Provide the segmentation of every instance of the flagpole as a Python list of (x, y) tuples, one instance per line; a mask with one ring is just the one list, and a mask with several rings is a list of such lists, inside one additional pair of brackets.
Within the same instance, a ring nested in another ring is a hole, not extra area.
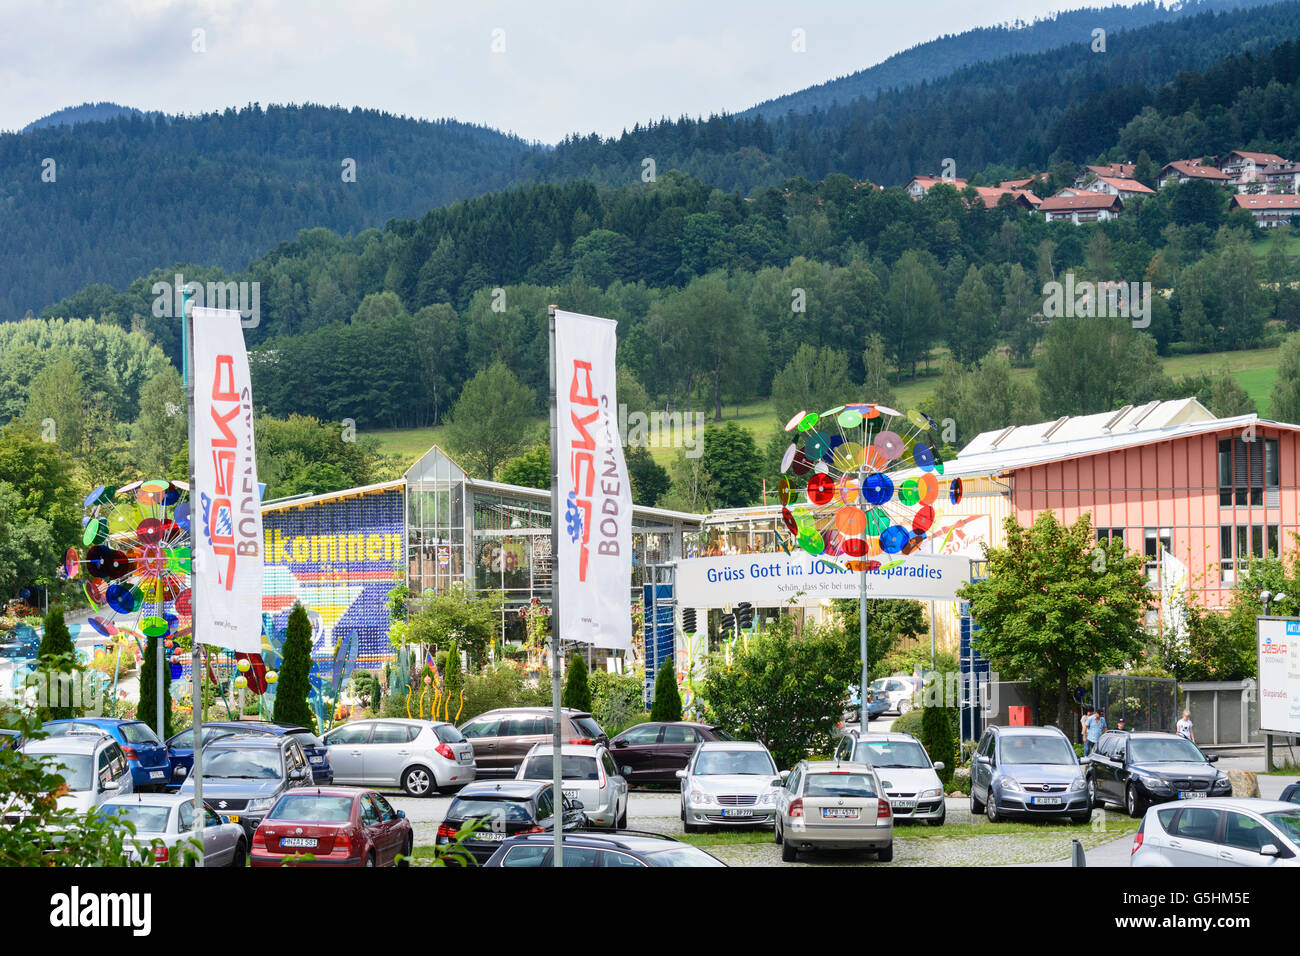
[(556, 348), (556, 306), (551, 304), (548, 309), (549, 343), (549, 401), (551, 469), (551, 537), (552, 567), (551, 610), (552, 629), (551, 640), (552, 707), (553, 713), (553, 775), (553, 820), (554, 843), (553, 866), (563, 867), (563, 827), (564, 819), (562, 782), (560, 661), (559, 646), (560, 607), (559, 566), (559, 524), (561, 519), (557, 387)]
[(191, 292), (187, 289), (182, 291), (182, 317), (184, 382), (188, 404), (188, 447), (191, 563), (190, 574), (192, 701), (193, 762), (191, 772), (194, 789), (194, 833), (200, 847), (196, 866), (204, 866), (203, 837), (205, 813), (202, 791), (202, 692), (200, 652), (198, 581), (197, 569), (199, 532), (203, 515), (197, 499), (196, 478), (196, 406), (193, 370), (193, 319), (190, 304)]

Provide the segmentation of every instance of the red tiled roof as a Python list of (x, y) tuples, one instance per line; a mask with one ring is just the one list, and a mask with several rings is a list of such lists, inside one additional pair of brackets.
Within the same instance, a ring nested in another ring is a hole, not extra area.
[(1122, 209), (1122, 203), (1119, 197), (1112, 194), (1091, 192), (1086, 192), (1070, 196), (1057, 195), (1044, 200), (1038, 208), (1039, 212), (1067, 212), (1085, 209), (1104, 209), (1119, 205)]
[(1084, 167), (1101, 178), (1133, 179), (1135, 175), (1136, 164), (1117, 163), (1106, 166), (1099, 166), (1089, 165)]
[(1134, 179), (1128, 178), (1115, 178), (1103, 176), (1099, 176), (1098, 179), (1103, 182), (1112, 187), (1125, 192), (1130, 192), (1142, 194), (1155, 194), (1153, 190)]
[(1230, 180), (1230, 176), (1213, 167), (1201, 166), (1199, 162), (1188, 160), (1180, 160), (1168, 163), (1161, 170), (1162, 177), (1171, 169), (1190, 178), (1198, 178), (1225, 181)]
[(1026, 189), (1034, 182), (1036, 177), (1029, 178), (1003, 181), (999, 184), (999, 188), (1006, 189)]
[(1279, 156), (1274, 154), (1244, 151), (1240, 150), (1232, 150), (1224, 157), (1237, 156), (1253, 161), (1257, 164), (1285, 164), (1286, 160)]
[(1300, 210), (1300, 195), (1288, 194), (1261, 194), (1253, 195), (1240, 193), (1232, 196), (1230, 203), (1253, 211), (1268, 209), (1289, 209)]
[(914, 182), (926, 189), (938, 184), (945, 184), (950, 185), (960, 190), (969, 184), (965, 178), (947, 178), (924, 176), (914, 176), (905, 186), (909, 186)]

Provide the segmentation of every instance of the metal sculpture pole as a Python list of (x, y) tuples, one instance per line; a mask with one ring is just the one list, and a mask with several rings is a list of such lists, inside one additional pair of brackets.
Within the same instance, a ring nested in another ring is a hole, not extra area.
[(554, 839), (553, 866), (563, 867), (563, 825), (564, 821), (562, 780), (560, 656), (559, 613), (560, 592), (558, 576), (559, 524), (561, 513), (559, 467), (559, 448), (556, 353), (556, 305), (548, 307), (549, 341), (549, 372), (550, 378), (549, 397), (551, 464), (551, 534), (552, 570), (551, 607), (552, 611), (551, 658), (553, 729), (552, 741), (553, 747), (553, 809), (552, 820)]
[[(194, 564), (198, 557), (198, 536), (191, 534), (191, 582), (192, 704), (193, 762), (191, 772), (194, 785), (194, 832), (201, 848), (204, 844), (205, 808), (202, 791), (203, 744), (202, 731), (202, 696), (200, 646), (200, 608), (198, 578)], [(196, 477), (196, 451), (195, 444), (196, 406), (193, 374), (193, 321), (190, 305), (191, 292), (187, 289), (182, 291), (182, 311), (184, 382), (188, 405), (189, 496), (192, 509), (195, 499)], [(204, 866), (204, 854), (201, 850), (195, 865)]]

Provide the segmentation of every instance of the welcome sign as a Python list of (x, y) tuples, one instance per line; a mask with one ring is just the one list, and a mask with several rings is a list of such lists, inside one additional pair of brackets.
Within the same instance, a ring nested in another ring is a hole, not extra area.
[[(844, 570), (802, 551), (789, 554), (770, 553), (685, 559), (677, 562), (675, 582), (679, 606), (700, 608), (725, 607), (748, 602), (759, 608), (785, 605), (810, 606), (832, 598), (858, 598), (862, 589), (862, 573)], [(869, 598), (899, 598), (925, 600), (955, 600), (957, 589), (969, 581), (970, 563), (967, 557), (912, 554), (882, 563), (879, 569), (866, 572), (866, 593)]]
[(1261, 730), (1287, 735), (1300, 734), (1300, 619), (1258, 618), (1257, 623), (1259, 690), (1259, 724)]

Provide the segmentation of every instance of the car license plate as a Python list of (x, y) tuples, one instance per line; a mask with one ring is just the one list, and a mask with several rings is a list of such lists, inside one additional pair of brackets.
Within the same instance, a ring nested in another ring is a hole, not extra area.
[(1190, 799), (1207, 798), (1207, 792), (1203, 791), (1180, 791), (1178, 795), (1180, 799)]
[(472, 753), (464, 753), (459, 756), (459, 762), (468, 764), (473, 762), (473, 757)]
[(565, 789), (563, 791), (564, 797), (570, 800), (576, 800), (579, 796), (579, 791), (575, 789)]
[(909, 810), (914, 809), (916, 801), (908, 799), (901, 800), (891, 800), (890, 803), (892, 809)]
[(753, 811), (748, 809), (724, 809), (721, 814), (725, 817), (753, 817)]
[(323, 757), (319, 756), (312, 756), (309, 758), (311, 763), (316, 764), (321, 764), (323, 761)]
[(1062, 805), (1063, 799), (1059, 797), (1035, 797), (1031, 799), (1031, 803), (1035, 805), (1054, 806)]
[(507, 838), (508, 834), (501, 832), (482, 832), (473, 834), (473, 840), (492, 842), (500, 842)]
[(158, 780), (165, 779), (165, 775), (164, 771), (158, 770), (160, 771), (150, 771), (150, 778)]
[(287, 837), (281, 839), (281, 846), (288, 848), (315, 848), (318, 842), (316, 838), (309, 838)]
[(241, 817), (237, 814), (227, 814), (227, 819), (232, 823), (238, 823)]
[(859, 810), (847, 808), (822, 808), (822, 817), (828, 819), (859, 819)]

